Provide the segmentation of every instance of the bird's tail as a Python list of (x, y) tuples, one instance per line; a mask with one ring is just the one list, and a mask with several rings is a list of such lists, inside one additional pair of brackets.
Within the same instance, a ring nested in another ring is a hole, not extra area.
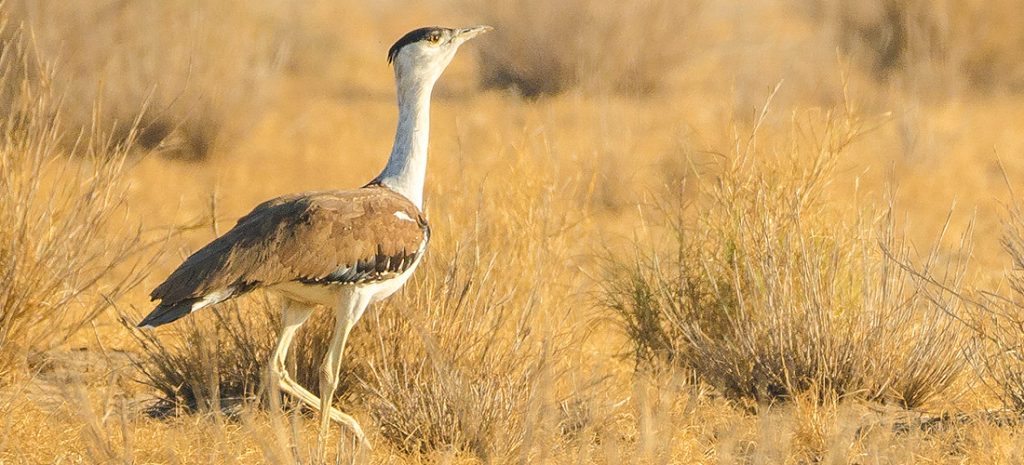
[(193, 311), (193, 306), (202, 299), (186, 299), (188, 300), (167, 304), (160, 304), (136, 326), (142, 328), (154, 328), (177, 320), (187, 315)]
[(237, 295), (243, 294), (252, 288), (244, 288), (240, 290), (237, 286), (233, 286), (209, 293), (201, 297), (188, 298), (173, 302), (162, 302), (147, 316), (137, 326), (141, 328), (147, 327), (152, 328), (175, 321), (199, 309), (225, 301)]

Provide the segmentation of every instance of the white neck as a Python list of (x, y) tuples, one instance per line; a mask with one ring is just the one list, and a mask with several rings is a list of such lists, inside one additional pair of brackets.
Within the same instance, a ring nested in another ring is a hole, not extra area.
[(399, 114), (397, 130), (392, 151), (386, 166), (375, 180), (403, 195), (415, 204), (418, 208), (422, 209), (422, 204), (427, 158), (429, 131), (430, 98), (435, 79), (406, 79), (398, 78), (397, 83)]

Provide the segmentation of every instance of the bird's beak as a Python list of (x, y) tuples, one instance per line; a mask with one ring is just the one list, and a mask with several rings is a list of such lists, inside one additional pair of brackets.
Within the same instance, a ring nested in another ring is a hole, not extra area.
[(493, 30), (493, 27), (485, 25), (471, 27), (458, 29), (454, 31), (451, 41), (457, 45), (459, 45), (483, 33)]

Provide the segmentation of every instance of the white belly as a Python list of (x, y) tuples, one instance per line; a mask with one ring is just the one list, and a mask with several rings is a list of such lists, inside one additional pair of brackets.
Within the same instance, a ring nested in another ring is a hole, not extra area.
[(419, 260), (418, 258), (408, 269), (392, 279), (373, 283), (369, 283), (361, 285), (363, 290), (371, 295), (371, 304), (378, 302), (390, 296), (396, 292), (407, 282), (418, 266)]
[(333, 308), (343, 299), (354, 293), (358, 293), (368, 297), (371, 304), (378, 302), (392, 295), (406, 283), (418, 266), (419, 260), (418, 258), (409, 268), (400, 274), (390, 279), (374, 282), (355, 284), (307, 284), (295, 281), (280, 284), (267, 288), (290, 299), (309, 304), (318, 304)]

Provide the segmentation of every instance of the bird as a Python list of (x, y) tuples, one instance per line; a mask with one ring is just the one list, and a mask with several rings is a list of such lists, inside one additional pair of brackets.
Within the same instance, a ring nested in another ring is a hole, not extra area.
[[(431, 90), (464, 42), (492, 29), (489, 25), (459, 28), (421, 27), (405, 34), (390, 47), (386, 60), (393, 67), (398, 107), (398, 123), (391, 153), (381, 173), (361, 188), (298, 193), (278, 197), (259, 204), (229, 230), (192, 254), (150, 293), (151, 300), (159, 301), (154, 310), (138, 323), (139, 328), (154, 328), (177, 320), (197, 311), (261, 288), (282, 297), (282, 325), (266, 370), (282, 390), (320, 413), (318, 450), (321, 454), (332, 421), (349, 427), (363, 445), (370, 446), (358, 420), (330, 405), (338, 383), (344, 347), (351, 331), (369, 306), (395, 293), (413, 274), (425, 254), (432, 233), (422, 208), (428, 146)], [(296, 332), (320, 306), (334, 311), (334, 331), (319, 371), (319, 398), (295, 381), (287, 371), (285, 361)]]

